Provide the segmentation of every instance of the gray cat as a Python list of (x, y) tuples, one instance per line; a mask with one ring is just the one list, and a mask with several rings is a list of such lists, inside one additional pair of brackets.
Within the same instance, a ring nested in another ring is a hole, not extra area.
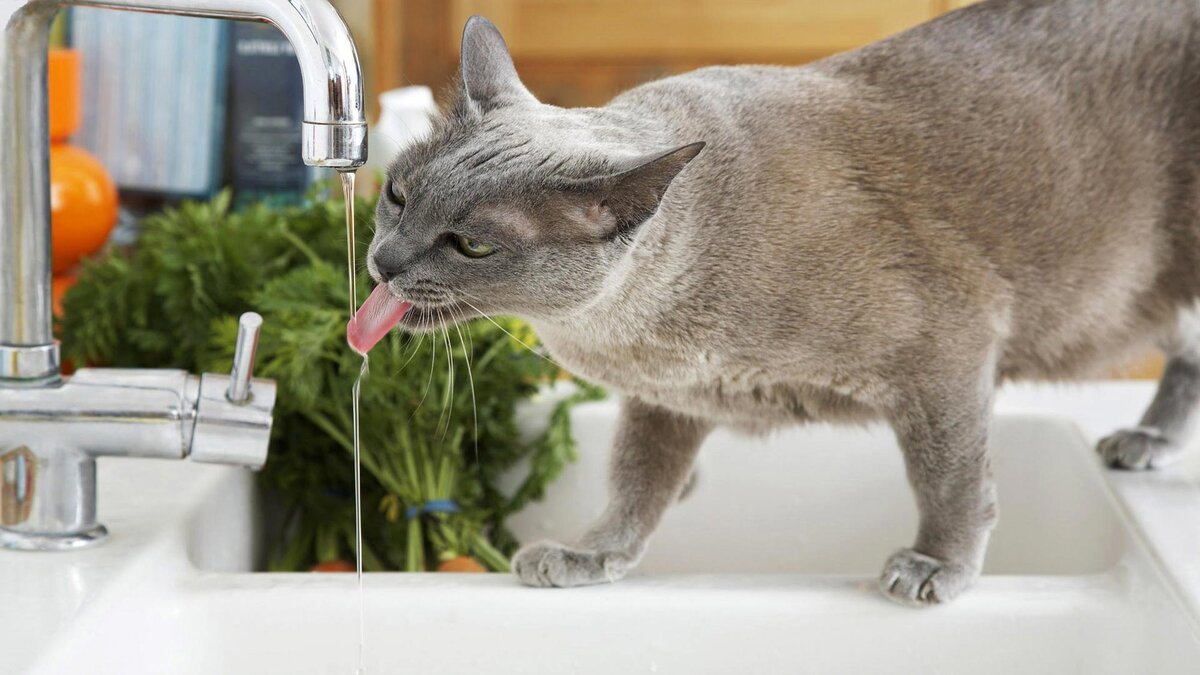
[(1171, 356), (1157, 395), (1138, 427), (1116, 432), (1098, 445), (1105, 463), (1139, 470), (1172, 462), (1184, 444), (1200, 395), (1200, 7), (1194, 0), (992, 0), (941, 17), (895, 37), (803, 67), (711, 67), (637, 87), (598, 109), (563, 109), (539, 103), (519, 80), (502, 37), (489, 21), (475, 16), (464, 29), (460, 85), (428, 138), (401, 153), (388, 173), (368, 262), (373, 277), (415, 306), (400, 325), (426, 331), (450, 317), (513, 313), (530, 321), (555, 360), (622, 395), (622, 409), (612, 460), (609, 508), (579, 542), (528, 544), (512, 560), (515, 572), (526, 585), (566, 587), (617, 580), (636, 565), (661, 517), (687, 484), (697, 449), (716, 425), (756, 433), (795, 423), (887, 421), (899, 439), (921, 516), (916, 542), (887, 559), (879, 583), (887, 597), (915, 606), (948, 602), (977, 579), (997, 510), (987, 439), (994, 388), (1005, 379), (1070, 378), (1098, 373), (1158, 342)]

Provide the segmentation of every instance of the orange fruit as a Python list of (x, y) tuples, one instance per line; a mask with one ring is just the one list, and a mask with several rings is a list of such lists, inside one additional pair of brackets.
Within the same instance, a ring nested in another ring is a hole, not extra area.
[(81, 95), (81, 60), (79, 51), (71, 49), (50, 49), (48, 53), (48, 63), (47, 76), (49, 105), (48, 118), (50, 138), (54, 141), (61, 141), (71, 136), (77, 131), (81, 124), (82, 110), (80, 103)]
[[(77, 277), (73, 274), (66, 274), (54, 276), (52, 282), (52, 304), (54, 315), (59, 318), (63, 317), (62, 299), (66, 291), (76, 283)], [(61, 363), (60, 370), (63, 375), (69, 375), (73, 373), (75, 369), (72, 360), (64, 358)]]
[(83, 150), (66, 144), (56, 144), (51, 147), (50, 166), (51, 189), (52, 267), (56, 275), (73, 268), (84, 256), (93, 254), (104, 245), (117, 220), (117, 189), (104, 167), (96, 158)]
[(77, 279), (76, 275), (72, 274), (64, 274), (54, 276), (52, 282), (52, 303), (54, 315), (58, 317), (63, 317), (62, 299), (66, 291), (76, 283)]

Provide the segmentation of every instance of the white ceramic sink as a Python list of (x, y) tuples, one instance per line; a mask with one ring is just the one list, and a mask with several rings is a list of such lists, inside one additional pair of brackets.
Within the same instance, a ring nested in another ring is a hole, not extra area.
[[(1103, 383), (1072, 389), (1022, 387), (1003, 392), (993, 433), (1002, 514), (979, 585), (949, 606), (924, 611), (895, 606), (876, 592), (874, 579), (887, 554), (911, 540), (916, 516), (894, 440), (886, 429), (808, 428), (781, 433), (763, 442), (718, 432), (704, 447), (698, 489), (668, 515), (638, 573), (616, 585), (564, 590), (523, 588), (509, 575), (368, 574), (365, 583), (367, 673), (1141, 673), (1200, 673), (1200, 451), (1179, 467), (1147, 475), (1102, 470), (1090, 447), (1095, 436), (1136, 419), (1154, 390), (1145, 383)], [(101, 515), (114, 534), (108, 545), (92, 551), (61, 554), (0, 553), (0, 671), (40, 673), (352, 673), (357, 664), (358, 600), (353, 575), (270, 574), (251, 572), (258, 542), (252, 477), (238, 470), (163, 462), (120, 460), (101, 464)], [(605, 403), (580, 408), (573, 417), (581, 457), (550, 490), (546, 500), (512, 521), (520, 536), (572, 539), (604, 505), (604, 469), (616, 406)]]

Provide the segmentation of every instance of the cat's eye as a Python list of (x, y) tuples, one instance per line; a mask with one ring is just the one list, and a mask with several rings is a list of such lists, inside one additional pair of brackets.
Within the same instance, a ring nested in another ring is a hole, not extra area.
[(405, 205), (405, 198), (396, 182), (389, 180), (385, 191), (389, 201), (399, 208), (403, 209)]
[(495, 252), (495, 246), (472, 239), (464, 235), (453, 235), (454, 242), (459, 252), (468, 257), (475, 258), (480, 258), (488, 256)]

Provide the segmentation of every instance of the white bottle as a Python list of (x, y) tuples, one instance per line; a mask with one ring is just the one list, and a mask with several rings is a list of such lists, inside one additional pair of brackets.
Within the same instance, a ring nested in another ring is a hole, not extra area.
[(411, 86), (386, 91), (379, 95), (381, 112), (378, 121), (369, 129), (369, 152), (364, 174), (373, 178), (382, 175), (397, 153), (403, 148), (428, 134), (431, 128), (430, 117), (437, 112), (431, 88), (423, 86)]

